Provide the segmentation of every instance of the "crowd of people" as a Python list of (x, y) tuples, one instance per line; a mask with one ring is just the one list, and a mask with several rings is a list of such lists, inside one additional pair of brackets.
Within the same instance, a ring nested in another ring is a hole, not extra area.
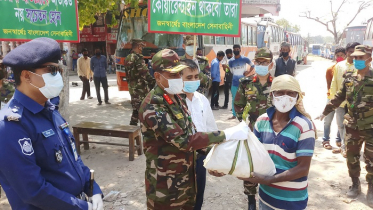
[[(259, 210), (282, 209), (306, 209), (308, 200), (308, 176), (317, 136), (316, 127), (303, 105), (304, 93), (295, 77), (297, 64), (290, 56), (291, 46), (287, 43), (282, 43), (279, 58), (274, 59), (273, 53), (267, 48), (258, 49), (253, 60), (241, 55), (241, 46), (236, 44), (230, 49), (219, 51), (210, 66), (208, 60), (199, 49), (194, 53), (196, 46), (192, 37), (187, 36), (184, 45), (186, 53), (182, 57), (169, 48), (153, 53), (151, 60), (145, 63), (142, 51), (145, 45), (141, 39), (131, 39), (132, 51), (125, 59), (125, 67), (133, 111), (129, 125), (138, 126), (140, 122), (146, 159), (145, 188), (147, 209), (162, 210), (197, 210), (202, 208), (207, 173), (217, 177), (226, 175), (217, 171), (206, 171), (202, 164), (214, 144), (232, 140), (245, 140), (251, 130), (264, 146), (276, 167), (276, 175), (264, 176), (253, 172), (249, 178), (236, 177), (243, 181), (244, 192), (248, 197), (248, 210), (256, 209), (256, 193), (259, 198)], [(0, 71), (0, 85), (1, 101), (5, 97), (13, 98), (0, 110), (0, 182), (13, 209), (103, 209), (102, 192), (98, 184), (90, 180), (90, 169), (86, 167), (77, 153), (74, 138), (67, 123), (61, 116), (52, 100), (60, 94), (63, 84), (59, 62), (61, 54), (57, 41), (47, 38), (37, 38), (18, 47), (5, 56), (2, 62), (14, 70), (15, 90), (3, 81), (4, 73)], [(316, 119), (325, 120), (322, 146), (326, 149), (332, 149), (330, 143), (330, 125), (335, 112), (337, 116), (338, 132), (337, 144), (340, 148), (332, 152), (345, 156), (352, 184), (347, 193), (348, 197), (355, 198), (361, 193), (360, 172), (360, 151), (365, 141), (364, 157), (366, 164), (368, 188), (367, 203), (373, 209), (373, 99), (372, 48), (358, 43), (349, 43), (346, 47), (336, 49), (336, 63), (326, 70), (327, 91), (328, 100), (323, 113)], [(76, 62), (78, 74), (83, 83), (82, 99), (90, 98), (89, 81), (95, 82), (98, 101), (101, 106), (100, 85), (104, 88), (104, 103), (109, 104), (106, 73), (108, 66), (106, 57), (96, 48), (95, 55), (89, 58), (85, 48)], [(237, 119), (237, 125), (223, 130), (219, 129), (214, 119), (214, 110), (228, 109), (230, 91), (232, 96), (232, 120)], [(224, 78), (224, 105), (219, 107), (219, 87)], [(221, 78), (221, 68), (225, 71), (225, 76)], [(91, 198), (89, 202), (84, 194)]]

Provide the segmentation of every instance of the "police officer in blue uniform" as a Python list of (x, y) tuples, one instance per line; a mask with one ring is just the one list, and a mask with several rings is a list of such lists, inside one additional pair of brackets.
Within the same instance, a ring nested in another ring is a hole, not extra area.
[[(0, 182), (7, 196), (12, 209), (17, 210), (96, 210), (103, 210), (102, 193), (100, 187), (94, 182), (92, 191), (90, 185), (90, 169), (84, 165), (76, 150), (73, 136), (68, 127), (68, 123), (61, 116), (49, 100), (58, 96), (63, 87), (63, 83), (59, 67), (57, 63), (61, 56), (59, 44), (51, 38), (37, 38), (18, 47), (5, 56), (3, 60), (4, 64), (13, 68), (16, 86), (16, 90), (13, 98), (4, 109), (0, 110)], [(92, 203), (86, 201), (82, 198), (83, 193), (92, 196)]]

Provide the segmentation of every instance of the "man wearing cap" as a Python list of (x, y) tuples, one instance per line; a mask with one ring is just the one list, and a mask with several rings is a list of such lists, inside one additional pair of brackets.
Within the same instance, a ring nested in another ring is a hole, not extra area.
[(322, 120), (322, 119), (331, 112), (341, 105), (341, 103), (347, 100), (348, 113), (343, 117), (345, 118), (344, 123), (346, 126), (346, 134), (345, 139), (347, 154), (347, 165), (349, 170), (349, 174), (352, 180), (352, 185), (346, 195), (351, 198), (356, 198), (361, 192), (361, 186), (359, 178), (361, 169), (360, 166), (360, 152), (363, 144), (365, 141), (364, 156), (367, 171), (366, 180), (368, 183), (368, 191), (366, 196), (369, 207), (373, 207), (373, 126), (373, 70), (370, 66), (372, 59), (372, 48), (365, 45), (357, 45), (353, 54), (350, 55), (354, 57), (353, 63), (357, 70), (347, 71), (344, 75), (344, 80), (341, 88), (330, 102), (325, 108), (323, 114), (317, 118)]
[(199, 68), (199, 72), (200, 72), (199, 76), (201, 81), (200, 84), (199, 88), (196, 90), (200, 93), (205, 95), (209, 93), (209, 90), (212, 84), (211, 74), (209, 64), (208, 58), (203, 56), (199, 56), (197, 55), (194, 59), (193, 57), (194, 43), (195, 45), (193, 37), (188, 35), (185, 39), (185, 55), (180, 57), (180, 60), (191, 59), (195, 61)]
[[(240, 79), (240, 83), (234, 102), (235, 110), (239, 121), (246, 120), (247, 116), (249, 120), (249, 125), (252, 130), (256, 121), (258, 117), (266, 112), (267, 108), (272, 106), (269, 95), (270, 90), (272, 82), (272, 78), (270, 75), (269, 71), (273, 66), (272, 60), (273, 56), (272, 52), (267, 48), (261, 48), (256, 52), (254, 61), (256, 74), (252, 76), (248, 77), (244, 77)], [(256, 188), (257, 184), (253, 184), (247, 181), (244, 181), (244, 193), (248, 196), (248, 200), (249, 210), (255, 210), (256, 206), (255, 195), (257, 191)]]
[(131, 118), (130, 125), (136, 125), (137, 127), (139, 116), (139, 111), (140, 105), (148, 92), (153, 88), (155, 84), (155, 80), (150, 74), (148, 69), (145, 63), (142, 53), (143, 47), (145, 46), (144, 42), (140, 39), (131, 39), (132, 49), (132, 53), (126, 57), (125, 61), (127, 82), (128, 82), (129, 90), (131, 98), (131, 104), (133, 109)]
[(290, 75), (295, 76), (295, 73), (297, 65), (296, 61), (290, 57), (291, 47), (290, 43), (286, 42), (283, 42), (281, 45), (280, 53), (280, 57), (276, 59), (276, 64), (275, 77), (285, 74), (289, 74)]
[(88, 51), (85, 47), (83, 50), (83, 56), (78, 59), (77, 64), (77, 72), (79, 77), (83, 84), (82, 94), (80, 100), (84, 100), (87, 93), (87, 99), (92, 99), (90, 91), (90, 84), (89, 82), (93, 80), (93, 73), (90, 67), (90, 59), (88, 56)]
[[(0, 111), (0, 183), (6, 193), (12, 209), (41, 209), (46, 210), (50, 209), (71, 210), (103, 209), (102, 192), (96, 182), (93, 186), (93, 193), (90, 192), (90, 169), (84, 165), (76, 151), (75, 140), (66, 122), (48, 99), (58, 96), (63, 87), (63, 83), (58, 64), (61, 54), (59, 45), (55, 40), (47, 38), (37, 38), (18, 47), (7, 54), (3, 61), (5, 65), (12, 67), (14, 71), (16, 88), (13, 99), (9, 103), (7, 108)], [(83, 192), (92, 197), (92, 203), (88, 203), (82, 198)]]
[(10, 100), (13, 96), (15, 89), (14, 85), (6, 80), (6, 78), (7, 74), (6, 69), (2, 62), (2, 60), (0, 60), (0, 109), (2, 109)]
[(139, 117), (143, 135), (143, 142), (146, 159), (145, 181), (147, 200), (147, 208), (157, 210), (192, 210), (195, 204), (196, 192), (195, 170), (196, 150), (204, 148), (212, 144), (221, 142), (232, 139), (247, 139), (248, 127), (244, 124), (229, 128), (223, 131), (209, 132), (196, 132), (196, 128), (193, 123), (185, 101), (185, 96), (179, 96), (183, 89), (183, 81), (179, 72), (188, 66), (179, 64), (179, 58), (176, 52), (169, 49), (165, 49), (155, 54), (152, 60), (153, 64), (154, 74), (157, 85), (148, 94), (140, 106)]

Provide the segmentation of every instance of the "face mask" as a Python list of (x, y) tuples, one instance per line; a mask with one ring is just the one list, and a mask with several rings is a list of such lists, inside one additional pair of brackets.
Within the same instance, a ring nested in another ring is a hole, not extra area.
[(345, 60), (344, 59), (343, 57), (342, 57), (337, 57), (336, 60), (338, 63)]
[(168, 88), (164, 88), (164, 90), (168, 93), (173, 95), (177, 94), (182, 93), (183, 87), (183, 83), (182, 78), (176, 79), (168, 79), (166, 78), (161, 74), (162, 78), (163, 76), (168, 82), (169, 87)]
[(295, 105), (297, 101), (297, 96), (295, 97), (294, 98), (287, 95), (280, 96), (276, 97), (273, 94), (273, 105), (277, 108), (275, 109), (282, 113), (286, 113), (290, 111)]
[(42, 77), (44, 81), (45, 85), (45, 86), (40, 88), (30, 83), (33, 87), (38, 88), (41, 93), (48, 99), (50, 99), (58, 96), (62, 90), (64, 86), (63, 82), (62, 77), (59, 72), (54, 76), (50, 73), (43, 74), (41, 75), (31, 72), (32, 73), (34, 74)]
[(186, 46), (186, 50), (185, 48), (186, 53), (190, 56), (193, 56), (193, 48), (195, 47), (191, 46)]
[(240, 51), (233, 51), (234, 55), (236, 56), (240, 55)]
[(184, 86), (183, 90), (188, 93), (193, 93), (197, 90), (200, 85), (200, 80), (195, 80), (197, 81), (184, 81)]
[(366, 63), (365, 65), (366, 60), (355, 60), (354, 58), (353, 62), (356, 69), (361, 70), (362, 70), (366, 68)]
[[(258, 75), (262, 76), (266, 76), (269, 72), (269, 66), (255, 65), (255, 71)], [(270, 63), (269, 65), (271, 65)]]
[(99, 52), (94, 53), (97, 55), (95, 56), (100, 56), (102, 54)]
[(83, 54), (85, 58), (86, 56), (87, 58), (88, 54)]
[(282, 52), (282, 56), (284, 57), (288, 57), (289, 56), (289, 52)]

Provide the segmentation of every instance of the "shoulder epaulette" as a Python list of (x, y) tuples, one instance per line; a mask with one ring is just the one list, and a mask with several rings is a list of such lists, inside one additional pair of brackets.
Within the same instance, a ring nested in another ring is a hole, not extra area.
[(20, 121), (22, 117), (23, 110), (23, 106), (14, 100), (11, 100), (8, 104), (8, 106), (4, 107), (4, 110), (1, 110), (0, 115), (0, 120), (9, 121)]

